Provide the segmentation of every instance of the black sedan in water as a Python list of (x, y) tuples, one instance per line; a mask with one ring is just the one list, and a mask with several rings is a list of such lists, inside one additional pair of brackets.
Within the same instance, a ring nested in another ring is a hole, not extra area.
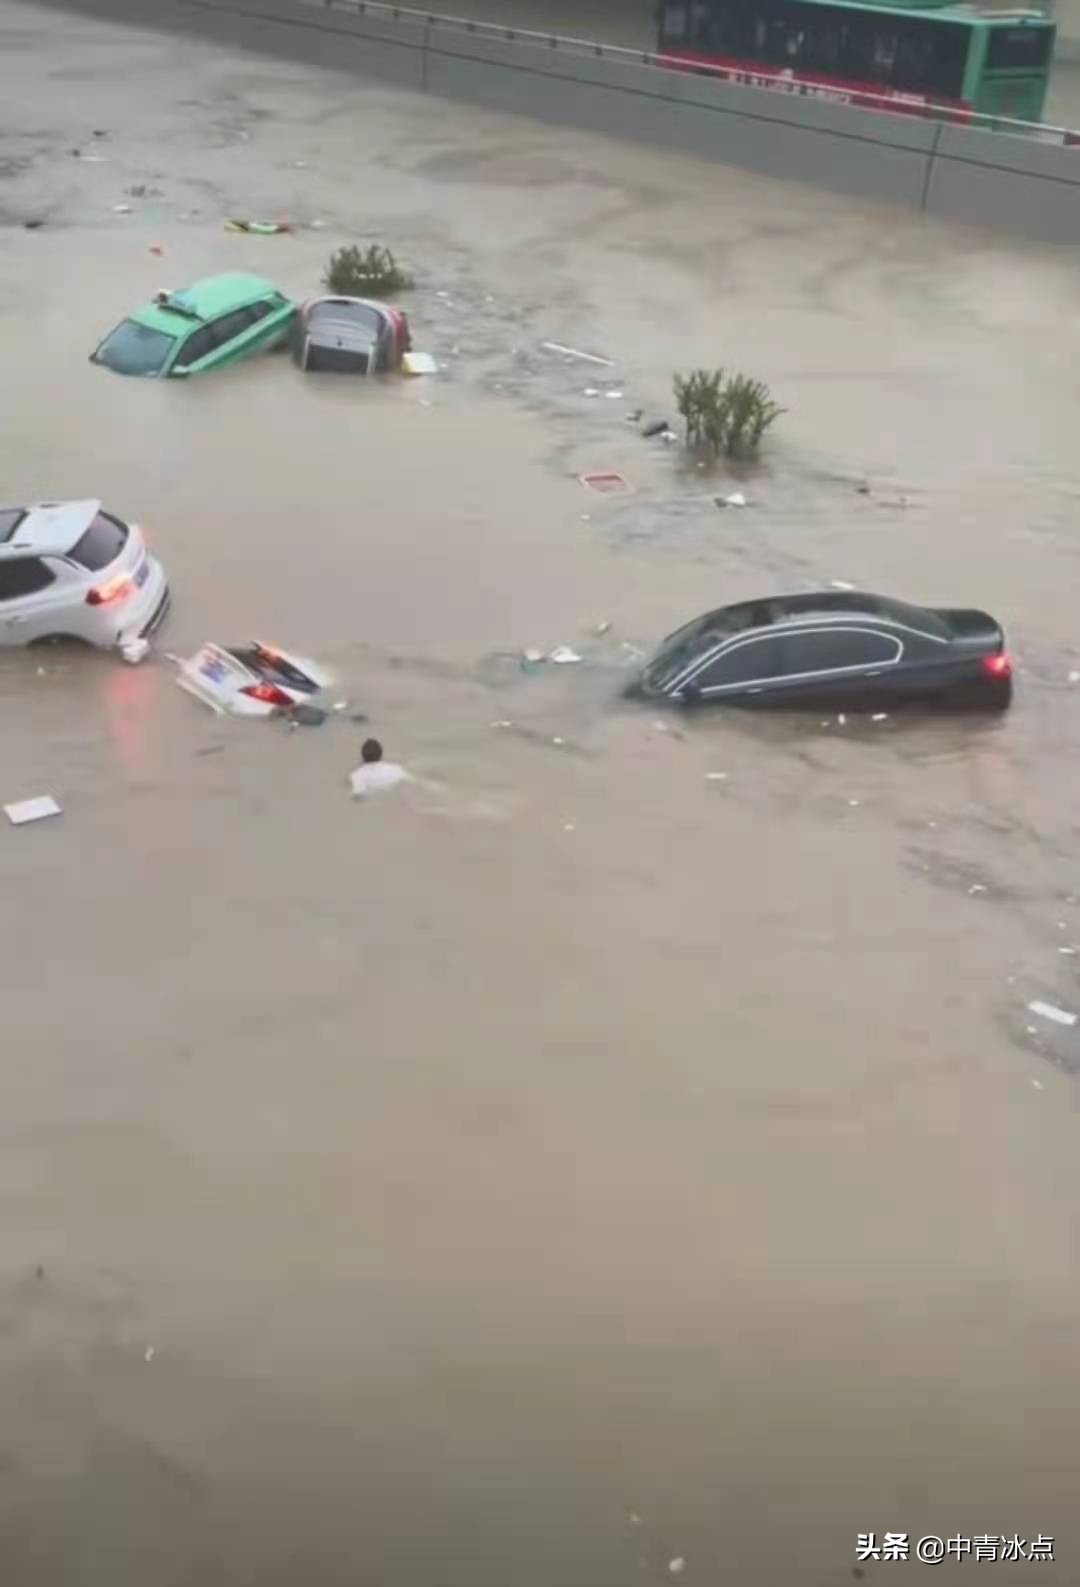
[(641, 671), (638, 691), (690, 704), (710, 701), (758, 704), (884, 703), (902, 698), (937, 697), (1002, 710), (1011, 700), (1012, 668), (1001, 627), (991, 616), (977, 610), (917, 607), (891, 598), (861, 593), (829, 592), (765, 598), (720, 608), (694, 620), (667, 637)]

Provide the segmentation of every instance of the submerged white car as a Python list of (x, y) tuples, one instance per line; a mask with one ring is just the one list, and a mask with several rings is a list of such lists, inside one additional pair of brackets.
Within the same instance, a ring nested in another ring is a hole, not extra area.
[(136, 660), (167, 613), (171, 594), (162, 564), (149, 553), (142, 530), (105, 511), (100, 501), (88, 499), (0, 509), (0, 645), (22, 645), (49, 640), (75, 639), (100, 648), (119, 648)]
[(178, 659), (177, 684), (219, 714), (258, 717), (293, 712), (299, 707), (308, 706), (333, 680), (313, 661), (255, 641), (245, 646), (222, 646), (208, 642), (193, 657)]

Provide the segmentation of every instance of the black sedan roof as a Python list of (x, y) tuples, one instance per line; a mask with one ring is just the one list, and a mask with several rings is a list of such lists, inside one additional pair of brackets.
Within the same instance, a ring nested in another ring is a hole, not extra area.
[(738, 603), (717, 609), (695, 620), (694, 625), (703, 634), (715, 634), (717, 638), (751, 629), (761, 629), (803, 619), (860, 619), (901, 625), (937, 637), (947, 637), (948, 629), (940, 615), (935, 612), (887, 597), (861, 591), (848, 592), (826, 591), (770, 597)]

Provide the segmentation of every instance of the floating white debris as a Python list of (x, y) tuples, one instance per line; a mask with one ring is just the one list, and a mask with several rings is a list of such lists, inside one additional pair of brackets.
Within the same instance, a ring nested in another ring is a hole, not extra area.
[(984, 884), (973, 884), (968, 890), (969, 895), (974, 895), (984, 893), (988, 890)]
[(600, 393), (599, 388), (592, 387), (588, 387), (583, 389), (583, 395), (590, 398), (599, 397)]
[(557, 736), (552, 738), (552, 744), (556, 746), (560, 746), (564, 745), (565, 741), (562, 737)]
[(564, 831), (569, 832), (573, 832), (577, 829), (574, 823), (564, 823)]
[(846, 726), (846, 714), (840, 713), (837, 717), (837, 722), (841, 727)]
[(605, 367), (614, 367), (614, 361), (606, 358), (551, 341), (545, 341), (540, 344), (544, 350), (558, 353), (571, 358), (576, 358)]
[(1041, 1017), (1058, 1024), (1071, 1027), (1077, 1023), (1078, 1018), (1077, 1014), (1040, 1000), (1034, 1000), (1027, 1005), (1029, 1011)]
[(1043, 1090), (1044, 1088), (1043, 1083), (1036, 1079), (1032, 1079), (1031, 1084), (1036, 1089)]
[(154, 1346), (149, 1346), (144, 1353), (144, 1360), (148, 1363), (154, 1359), (155, 1351)]
[(1068, 956), (1072, 956), (1076, 955), (1078, 951), (1076, 947), (1068, 946), (1066, 947), (1060, 947), (1058, 950), (1059, 954)]
[(714, 772), (705, 773), (705, 780), (712, 781), (722, 781), (727, 780), (728, 776), (726, 772)]
[(560, 645), (551, 652), (548, 658), (553, 664), (572, 664), (582, 662), (582, 657), (568, 646)]
[(596, 625), (594, 629), (595, 635), (602, 636), (609, 632), (612, 626), (610, 621), (605, 620)]
[(744, 508), (750, 504), (744, 493), (736, 491), (726, 496), (716, 498), (716, 504), (723, 507)]
[(875, 722), (879, 722), (887, 720), (887, 713), (883, 712), (879, 712), (872, 715), (871, 721)]
[(1068, 683), (1073, 684), (1080, 682), (1080, 671), (1073, 670), (1068, 673)]
[(604, 395), (609, 399), (618, 400), (623, 397), (623, 392), (620, 390), (608, 390)]
[(492, 722), (490, 725), (494, 729), (506, 729), (512, 727), (513, 724), (511, 720), (507, 719), (503, 719)]
[(543, 662), (545, 658), (544, 653), (537, 649), (528, 649), (523, 652), (523, 658), (525, 662), (534, 664)]
[(680, 1556), (672, 1559), (668, 1565), (668, 1572), (674, 1575), (680, 1575), (684, 1573), (686, 1568), (686, 1559)]
[(401, 361), (402, 372), (410, 376), (431, 375), (438, 372), (439, 365), (434, 357), (429, 353), (411, 351), (404, 354)]
[(862, 802), (858, 799), (851, 798), (847, 802), (850, 807), (859, 807)]
[(842, 591), (853, 591), (858, 587), (853, 584), (844, 580), (832, 579), (830, 582), (830, 587)]
[(41, 796), (34, 798), (5, 805), (4, 810), (12, 825), (21, 825), (61, 814), (62, 809), (59, 803), (51, 796)]

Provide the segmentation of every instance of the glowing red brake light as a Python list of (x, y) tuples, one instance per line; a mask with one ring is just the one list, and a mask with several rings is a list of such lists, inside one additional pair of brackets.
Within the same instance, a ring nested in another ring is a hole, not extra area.
[(86, 595), (86, 603), (92, 606), (103, 606), (124, 601), (133, 593), (136, 587), (132, 576), (126, 572), (118, 575), (101, 585), (91, 588)]
[(990, 656), (984, 657), (982, 662), (983, 670), (990, 676), (997, 679), (1008, 678), (1013, 673), (1012, 660), (1006, 652), (1001, 652)]
[(291, 708), (294, 703), (291, 697), (282, 690), (271, 684), (264, 682), (254, 685), (246, 686), (239, 691), (249, 697), (277, 707)]

